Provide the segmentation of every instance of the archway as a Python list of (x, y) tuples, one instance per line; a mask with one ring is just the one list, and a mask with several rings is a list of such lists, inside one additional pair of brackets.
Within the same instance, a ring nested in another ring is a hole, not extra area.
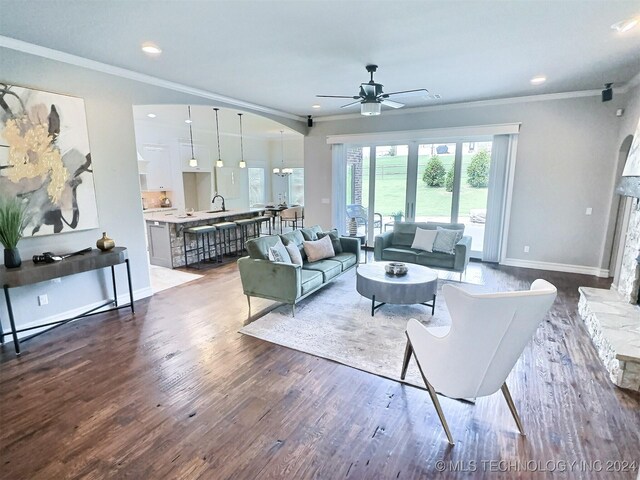
[[(614, 192), (614, 197), (612, 207), (614, 214), (613, 235), (609, 260), (609, 269), (610, 275), (614, 278), (613, 282), (616, 286), (621, 264), (625, 243), (625, 233), (627, 229), (632, 202), (630, 197), (622, 197)], [(633, 135), (628, 135), (622, 142), (619, 150), (618, 163), (616, 174), (616, 183), (621, 175), (629, 153), (633, 140)]]

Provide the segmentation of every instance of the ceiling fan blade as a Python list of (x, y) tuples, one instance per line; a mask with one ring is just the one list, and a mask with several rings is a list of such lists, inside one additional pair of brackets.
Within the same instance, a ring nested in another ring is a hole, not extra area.
[(353, 106), (361, 103), (361, 100), (357, 100), (359, 101), (352, 102), (341, 106), (340, 108), (345, 108)]
[(356, 99), (360, 98), (359, 96), (341, 95), (316, 95), (316, 97), (327, 98), (343, 98)]
[(379, 96), (382, 98), (387, 98), (392, 95), (408, 94), (410, 93), (425, 92), (426, 97), (427, 96), (429, 95), (429, 91), (426, 89), (412, 89), (414, 90), (398, 91), (399, 92), (385, 93)]
[(400, 108), (404, 106), (404, 104), (400, 103), (385, 99), (381, 99), (380, 103), (386, 106), (393, 108)]

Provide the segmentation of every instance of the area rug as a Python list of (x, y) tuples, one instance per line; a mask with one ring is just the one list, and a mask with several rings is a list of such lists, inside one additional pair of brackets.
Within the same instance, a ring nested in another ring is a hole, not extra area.
[(162, 267), (151, 265), (149, 270), (150, 274), (150, 281), (153, 293), (158, 293), (164, 290), (178, 286), (203, 277), (202, 275), (189, 273)]
[[(358, 294), (355, 288), (355, 271), (348, 273), (296, 305), (296, 317), (292, 317), (291, 306), (283, 305), (242, 328), (240, 332), (266, 341), (331, 360), (364, 371), (400, 382), (400, 376), (406, 343), (405, 329), (409, 318), (415, 318), (427, 326), (448, 326), (451, 321), (441, 291), (442, 285), (446, 283), (461, 284), (439, 279), (435, 314), (431, 316), (431, 308), (423, 305), (385, 305), (377, 310), (373, 318), (370, 313), (371, 301)], [(404, 382), (420, 388), (426, 388), (413, 358)], [(479, 288), (468, 284), (462, 284), (467, 288)]]

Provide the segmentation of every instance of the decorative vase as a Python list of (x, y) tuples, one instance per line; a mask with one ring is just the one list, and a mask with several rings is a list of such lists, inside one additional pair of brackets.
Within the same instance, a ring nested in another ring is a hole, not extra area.
[(109, 238), (106, 233), (107, 232), (103, 232), (103, 235), (96, 243), (97, 248), (103, 251), (107, 251), (110, 250), (115, 247), (115, 243), (113, 239)]
[(16, 268), (21, 266), (21, 258), (19, 252), (17, 248), (13, 248), (11, 249), (4, 249), (4, 263), (6, 268)]
[(351, 217), (348, 224), (348, 230), (349, 236), (353, 237), (357, 235), (357, 228), (358, 228), (356, 219), (353, 217)]

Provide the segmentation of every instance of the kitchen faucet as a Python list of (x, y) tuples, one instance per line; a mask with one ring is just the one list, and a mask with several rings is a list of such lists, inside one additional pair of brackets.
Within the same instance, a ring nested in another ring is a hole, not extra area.
[(225, 205), (225, 201), (224, 197), (216, 192), (212, 200), (212, 204), (214, 204), (216, 199), (218, 198), (218, 197), (222, 199), (222, 207), (221, 211), (226, 211)]

